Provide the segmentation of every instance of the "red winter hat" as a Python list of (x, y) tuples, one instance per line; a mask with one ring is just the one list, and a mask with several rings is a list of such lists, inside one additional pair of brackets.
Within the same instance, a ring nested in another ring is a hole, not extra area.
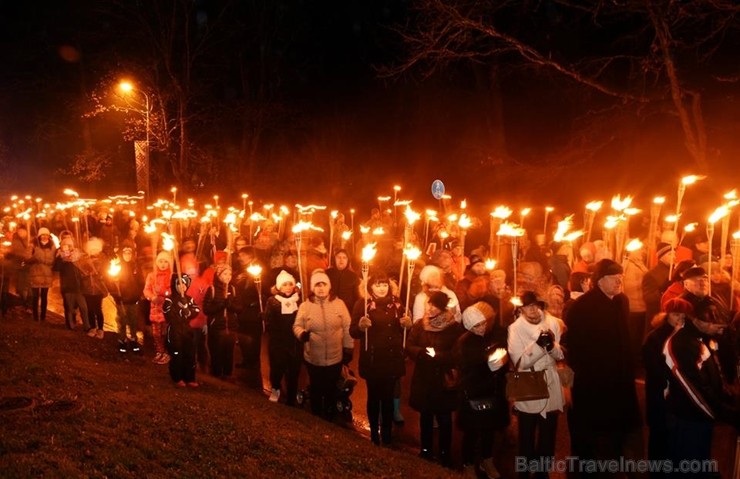
[(228, 255), (226, 251), (216, 251), (214, 254), (214, 263), (216, 264), (220, 263), (224, 263), (228, 260)]
[(689, 302), (683, 299), (679, 298), (673, 298), (666, 302), (665, 309), (666, 313), (682, 313), (686, 315), (691, 315), (694, 310), (693, 305)]

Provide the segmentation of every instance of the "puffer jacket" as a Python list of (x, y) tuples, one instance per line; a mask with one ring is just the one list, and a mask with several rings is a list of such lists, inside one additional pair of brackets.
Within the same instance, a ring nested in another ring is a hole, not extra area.
[(56, 249), (51, 241), (47, 245), (35, 244), (29, 272), (31, 288), (51, 288), (53, 281), (53, 275), (52, 268), (56, 255)]
[(294, 335), (298, 338), (307, 330), (310, 334), (309, 340), (304, 345), (304, 359), (310, 364), (317, 366), (329, 366), (339, 364), (342, 360), (344, 348), (350, 349), (354, 347), (354, 343), (349, 331), (351, 321), (349, 312), (343, 301), (338, 298), (314, 298), (300, 304), (293, 328)]

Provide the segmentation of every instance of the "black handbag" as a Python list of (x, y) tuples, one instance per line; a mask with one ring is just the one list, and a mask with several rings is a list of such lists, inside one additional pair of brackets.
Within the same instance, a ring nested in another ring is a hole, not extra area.
[(536, 371), (532, 367), (530, 371), (518, 371), (521, 356), (515, 366), (514, 371), (511, 371), (506, 374), (506, 396), (509, 401), (518, 402), (546, 399), (550, 397), (545, 375), (546, 370)]

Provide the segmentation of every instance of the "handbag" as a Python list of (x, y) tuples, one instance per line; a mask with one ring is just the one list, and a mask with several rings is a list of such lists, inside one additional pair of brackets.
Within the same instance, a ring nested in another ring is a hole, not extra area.
[(531, 371), (519, 371), (518, 367), (521, 360), (521, 356), (515, 366), (515, 370), (506, 373), (506, 396), (509, 401), (519, 402), (546, 399), (550, 397), (545, 376), (546, 370), (536, 371), (532, 367)]

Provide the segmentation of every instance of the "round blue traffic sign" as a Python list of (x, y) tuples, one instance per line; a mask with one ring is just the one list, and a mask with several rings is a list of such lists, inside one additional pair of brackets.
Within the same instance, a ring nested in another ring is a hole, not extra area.
[(445, 188), (444, 184), (441, 180), (437, 179), (432, 184), (431, 189), (433, 197), (438, 200), (442, 198), (445, 192)]

